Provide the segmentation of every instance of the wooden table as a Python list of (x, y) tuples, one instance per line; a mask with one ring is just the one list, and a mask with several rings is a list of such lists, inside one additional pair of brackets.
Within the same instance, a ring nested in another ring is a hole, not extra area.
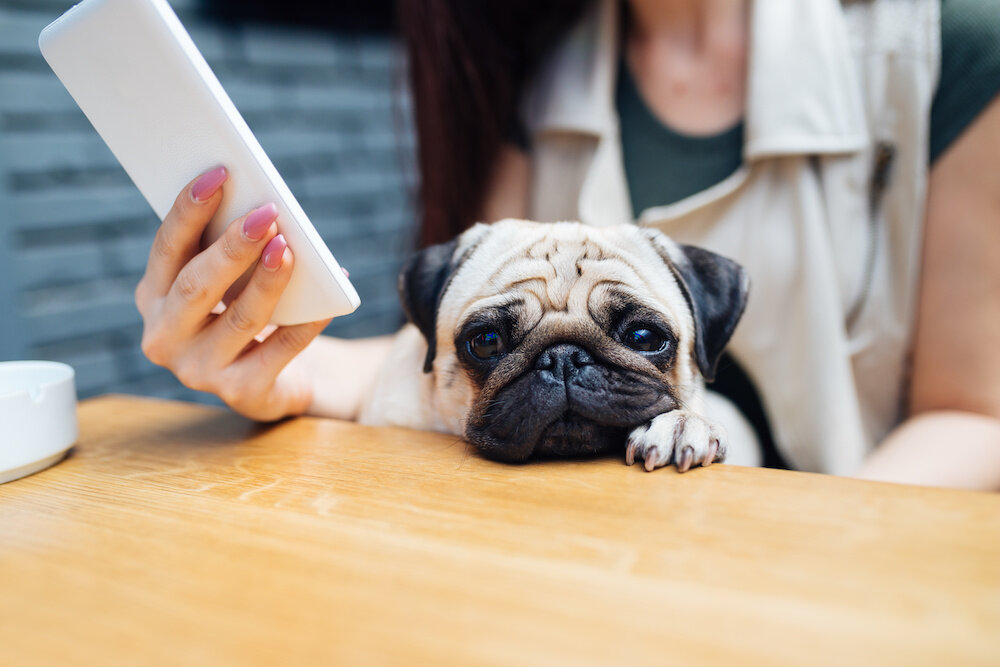
[(264, 428), (214, 408), (128, 397), (105, 397), (80, 404), (80, 442), (69, 459), (49, 470), (0, 487), (0, 664), (43, 664), (479, 664), (1000, 665), (1000, 496), (880, 484), (808, 474), (717, 466), (680, 475), (665, 469), (649, 474), (614, 459), (510, 465), (485, 462), (455, 437), (303, 418)]

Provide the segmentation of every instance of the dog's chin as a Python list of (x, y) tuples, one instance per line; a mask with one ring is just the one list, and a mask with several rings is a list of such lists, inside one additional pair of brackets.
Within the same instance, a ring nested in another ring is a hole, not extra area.
[(625, 440), (626, 432), (624, 428), (600, 424), (573, 413), (567, 413), (547, 427), (542, 433), (534, 449), (533, 455), (544, 458), (551, 457), (583, 457), (600, 455), (621, 448)]
[(548, 424), (534, 441), (515, 440), (507, 441), (497, 438), (493, 429), (469, 431), (467, 437), (483, 456), (493, 460), (512, 463), (523, 462), (531, 458), (560, 458), (591, 457), (619, 450), (623, 447), (628, 428), (601, 424), (572, 412), (566, 412)]

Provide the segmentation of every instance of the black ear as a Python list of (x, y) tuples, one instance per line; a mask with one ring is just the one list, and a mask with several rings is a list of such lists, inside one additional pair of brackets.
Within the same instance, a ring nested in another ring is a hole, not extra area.
[(667, 263), (673, 271), (687, 300), (693, 314), (695, 329), (695, 342), (694, 346), (696, 361), (703, 376), (709, 382), (714, 380), (718, 362), (723, 350), (730, 339), (745, 309), (749, 290), (749, 278), (742, 266), (727, 258), (699, 247), (677, 244), (681, 256), (670, 252), (660, 243), (655, 243)]
[(450, 279), (460, 262), (454, 255), (458, 244), (457, 239), (447, 243), (431, 246), (415, 253), (402, 267), (399, 277), (398, 285), (401, 302), (407, 319), (419, 329), (429, 344), (423, 372), (431, 372), (436, 350), (436, 322), (438, 305)]

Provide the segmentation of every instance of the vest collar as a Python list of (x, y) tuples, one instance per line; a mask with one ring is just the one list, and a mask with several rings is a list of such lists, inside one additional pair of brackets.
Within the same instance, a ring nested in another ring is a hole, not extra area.
[[(854, 67), (845, 18), (838, 0), (752, 0), (745, 128), (744, 158), (748, 160), (777, 155), (846, 153), (861, 150), (869, 141), (859, 82)], [(595, 0), (589, 11), (560, 44), (540, 72), (526, 100), (526, 119), (531, 133), (564, 132), (586, 134), (599, 138), (617, 138), (618, 123), (614, 95), (619, 47), (619, 2), (625, 0)]]

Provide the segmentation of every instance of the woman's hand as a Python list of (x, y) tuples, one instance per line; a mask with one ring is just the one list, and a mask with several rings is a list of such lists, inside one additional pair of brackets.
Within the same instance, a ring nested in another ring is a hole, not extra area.
[[(221, 202), (222, 185), (229, 176), (223, 166), (201, 175), (181, 191), (155, 237), (145, 273), (135, 291), (136, 302), (144, 323), (142, 350), (151, 361), (169, 369), (189, 388), (214, 393), (237, 412), (254, 419), (266, 421), (306, 412), (313, 400), (313, 370), (300, 354), (329, 321), (278, 328), (261, 342), (255, 337), (264, 329), (292, 273), (293, 257), (276, 225), (277, 208), (269, 203), (232, 222), (221, 237), (202, 251), (200, 245), (202, 234)], [(213, 312), (233, 283), (256, 263), (248, 283), (222, 313)]]

